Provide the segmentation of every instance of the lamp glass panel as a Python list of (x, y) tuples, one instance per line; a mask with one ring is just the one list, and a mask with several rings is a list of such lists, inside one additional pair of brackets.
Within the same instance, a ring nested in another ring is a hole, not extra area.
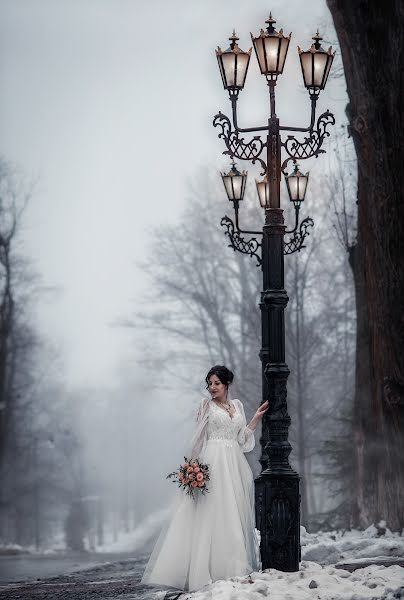
[(242, 199), (242, 188), (243, 178), (240, 174), (240, 176), (236, 175), (238, 176), (233, 176), (229, 178), (232, 180), (233, 190), (233, 196), (234, 200), (238, 200)]
[(228, 52), (222, 53), (222, 57), (224, 72), (224, 76), (226, 83), (226, 87), (231, 87), (235, 86), (235, 78), (236, 58), (234, 53)]
[(246, 184), (247, 178), (247, 174), (242, 177), (242, 187), (240, 200), (243, 200), (245, 191)]
[(263, 38), (258, 38), (253, 40), (261, 72), (263, 75), (266, 71), (266, 67), (264, 49)]
[(333, 60), (333, 56), (331, 55), (327, 55), (328, 59), (328, 60), (324, 76), (323, 81), (323, 88), (324, 88), (327, 82), (328, 77), (331, 67)]
[(216, 51), (216, 55), (220, 73), (224, 87), (225, 87), (225, 83), (224, 76), (223, 68), (221, 58), (221, 56), (218, 51)]
[(308, 177), (306, 176), (301, 177), (299, 178), (298, 187), (298, 195), (297, 199), (303, 201), (304, 201), (308, 181)]
[(264, 39), (267, 67), (266, 73), (278, 73), (279, 56), (279, 52), (280, 40), (278, 37), (266, 37)]
[(241, 88), (244, 87), (250, 55), (246, 53), (247, 54), (237, 54), (237, 65), (236, 82), (236, 86)]
[(316, 87), (322, 87), (323, 78), (326, 68), (327, 64), (327, 60), (328, 54), (321, 52), (316, 52), (314, 55), (314, 64), (313, 83), (312, 85)]
[(261, 207), (264, 208), (269, 207), (269, 185), (267, 182), (263, 181), (264, 182), (256, 182), (257, 190), (260, 203)]
[(284, 72), (283, 71), (284, 66), (288, 49), (289, 43), (289, 39), (287, 38), (281, 38), (280, 50), (279, 57), (279, 64), (278, 68), (280, 73)]
[(233, 194), (233, 187), (231, 181), (232, 177), (228, 176), (222, 176), (222, 177), (226, 192), (227, 195), (229, 200), (233, 200), (234, 199)]
[(298, 178), (295, 176), (290, 175), (287, 179), (288, 186), (289, 190), (290, 200), (294, 201), (298, 199)]
[(301, 65), (303, 77), (305, 86), (308, 87), (312, 85), (312, 52), (304, 52), (300, 54)]

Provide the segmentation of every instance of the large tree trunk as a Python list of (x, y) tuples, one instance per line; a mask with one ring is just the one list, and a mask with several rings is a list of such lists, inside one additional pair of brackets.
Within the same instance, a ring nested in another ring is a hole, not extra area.
[(352, 516), (352, 526), (357, 527), (366, 527), (371, 519), (365, 498), (367, 498), (365, 473), (371, 473), (373, 465), (365, 463), (364, 445), (365, 441), (366, 425), (368, 418), (370, 400), (372, 396), (370, 358), (370, 332), (366, 298), (363, 257), (358, 251), (358, 245), (349, 247), (349, 263), (352, 270), (355, 289), (355, 296), (357, 320), (356, 339), (355, 388), (353, 420), (353, 429), (355, 445), (355, 452), (354, 459), (355, 467), (354, 488), (351, 492), (352, 504), (351, 512)]
[(402, 142), (403, 122), (402, 108), (404, 3), (400, 0), (388, 0), (384, 3), (367, 0), (327, 0), (336, 28), (341, 48), (349, 99), (347, 111), (358, 160), (358, 241), (355, 251), (357, 288), (363, 285), (363, 294), (357, 295), (359, 317), (366, 315), (368, 331), (363, 330), (358, 333), (368, 335), (368, 352), (358, 346), (358, 368), (367, 371), (366, 360), (370, 363), (369, 391), (358, 372), (355, 413), (356, 419), (358, 469), (358, 481), (363, 480), (358, 519), (366, 524), (384, 517), (389, 526), (396, 530), (404, 526), (404, 387), (404, 208), (403, 195), (404, 179)]

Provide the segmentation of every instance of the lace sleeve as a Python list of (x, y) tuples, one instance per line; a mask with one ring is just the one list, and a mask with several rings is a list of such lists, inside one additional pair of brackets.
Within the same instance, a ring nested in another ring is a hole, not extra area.
[(238, 441), (244, 453), (252, 451), (255, 446), (255, 438), (254, 431), (249, 428), (246, 424), (246, 419), (243, 405), (241, 401), (237, 399), (237, 403), (238, 402), (243, 420), (241, 427), (238, 433)]
[(190, 443), (190, 454), (189, 452), (191, 458), (198, 458), (204, 450), (206, 444), (207, 436), (207, 427), (209, 408), (209, 400), (204, 397), (201, 402), (198, 409), (196, 417), (196, 425), (195, 430)]

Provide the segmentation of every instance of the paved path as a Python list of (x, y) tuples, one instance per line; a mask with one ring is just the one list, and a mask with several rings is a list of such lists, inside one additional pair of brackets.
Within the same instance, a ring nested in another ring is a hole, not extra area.
[(126, 559), (115, 562), (104, 563), (88, 569), (74, 572), (70, 574), (28, 582), (0, 583), (0, 600), (121, 600), (185, 600), (187, 595), (161, 588), (154, 588), (142, 585), (140, 581), (146, 562), (146, 557), (138, 559)]

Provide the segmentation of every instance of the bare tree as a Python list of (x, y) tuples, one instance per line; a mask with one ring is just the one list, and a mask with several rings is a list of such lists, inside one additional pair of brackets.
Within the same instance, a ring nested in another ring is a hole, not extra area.
[[(16, 285), (21, 273), (22, 259), (17, 256), (15, 251), (17, 231), (30, 194), (23, 180), (10, 165), (2, 159), (0, 163), (0, 461), (5, 447), (5, 437), (12, 412), (15, 395), (13, 389), (16, 360), (17, 334)], [(20, 328), (21, 333), (23, 328), (21, 323)], [(29, 336), (25, 336), (25, 343)]]

